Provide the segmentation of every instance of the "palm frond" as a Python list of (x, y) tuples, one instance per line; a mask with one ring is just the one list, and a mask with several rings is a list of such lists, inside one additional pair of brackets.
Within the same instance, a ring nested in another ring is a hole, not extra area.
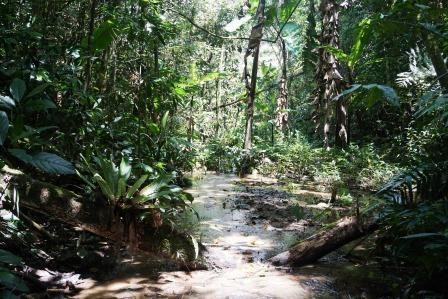
[(448, 161), (424, 165), (402, 172), (395, 176), (379, 190), (377, 194), (384, 198), (391, 200), (399, 204), (407, 205), (419, 201), (431, 200), (448, 199)]

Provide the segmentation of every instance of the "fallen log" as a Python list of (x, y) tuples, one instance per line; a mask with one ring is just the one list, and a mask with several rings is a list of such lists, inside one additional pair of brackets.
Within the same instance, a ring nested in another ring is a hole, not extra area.
[[(84, 199), (75, 193), (55, 185), (37, 180), (17, 170), (2, 169), (0, 176), (9, 176), (12, 184), (16, 186), (20, 194), (20, 200), (19, 205), (23, 208), (38, 211), (42, 213), (50, 215), (58, 220), (71, 226), (80, 228), (85, 231), (110, 240), (114, 242), (119, 246), (123, 244), (128, 245), (123, 239), (123, 228), (121, 223), (113, 223), (113, 209), (104, 202), (106, 201)], [(201, 270), (207, 268), (202, 263), (194, 261), (194, 258), (196, 249), (189, 235), (178, 232), (170, 224), (164, 224), (159, 227), (153, 227), (149, 225), (145, 225), (142, 229), (139, 242), (136, 251), (140, 250), (144, 252), (159, 256), (171, 263), (177, 264), (179, 269), (192, 270)], [(168, 254), (161, 254), (161, 244), (168, 239), (173, 250), (182, 249), (186, 250), (190, 260), (186, 261), (175, 260)]]
[(378, 228), (378, 223), (372, 221), (363, 223), (359, 222), (355, 216), (350, 217), (345, 217), (341, 219), (329, 230), (321, 232), (297, 244), (287, 251), (279, 254), (271, 258), (270, 261), (275, 265), (287, 265), (302, 266), (313, 262), (346, 244), (372, 232)]

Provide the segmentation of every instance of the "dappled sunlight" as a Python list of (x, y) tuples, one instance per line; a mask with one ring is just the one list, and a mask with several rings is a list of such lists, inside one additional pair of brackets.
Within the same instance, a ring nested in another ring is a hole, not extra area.
[[(292, 275), (265, 262), (267, 258), (283, 249), (297, 237), (288, 232), (282, 233), (269, 226), (258, 224), (247, 224), (247, 218), (248, 210), (232, 209), (224, 204), (226, 198), (233, 198), (237, 187), (233, 182), (238, 179), (234, 176), (209, 175), (199, 185), (189, 190), (191, 194), (200, 194), (194, 204), (201, 217), (199, 224), (199, 231), (202, 243), (206, 246), (207, 250), (204, 254), (205, 258), (211, 265), (211, 269), (207, 271), (179, 272), (167, 272), (161, 273), (157, 280), (146, 280), (141, 277), (126, 278), (96, 285), (81, 293), (78, 298), (98, 298), (110, 296), (116, 298), (147, 296), (166, 296), (204, 298), (304, 298), (309, 297), (310, 291), (300, 283), (298, 276)], [(140, 260), (126, 259), (129, 264), (139, 269), (143, 266)]]

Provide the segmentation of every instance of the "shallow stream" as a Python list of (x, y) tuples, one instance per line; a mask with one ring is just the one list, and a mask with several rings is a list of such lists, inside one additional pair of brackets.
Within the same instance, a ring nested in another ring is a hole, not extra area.
[(103, 283), (93, 283), (87, 286), (76, 298), (151, 298), (155, 297), (170, 298), (338, 298), (361, 298), (376, 297), (371, 290), (372, 285), (367, 286), (353, 278), (369, 270), (336, 258), (327, 263), (296, 269), (274, 267), (266, 259), (281, 252), (297, 241), (309, 228), (300, 227), (300, 222), (296, 223), (299, 229), (280, 229), (272, 226), (266, 221), (251, 221), (254, 207), (238, 201), (244, 192), (239, 184), (254, 181), (259, 184), (270, 183), (269, 179), (258, 177), (244, 180), (232, 175), (207, 174), (195, 187), (187, 190), (195, 196), (194, 207), (200, 216), (199, 222), (191, 221), (190, 225), (195, 228), (196, 236), (206, 247), (205, 258), (210, 266), (210, 270), (186, 272), (160, 272), (156, 279), (144, 274), (145, 262), (137, 257), (132, 258), (133, 263), (141, 270), (118, 272), (114, 279)]

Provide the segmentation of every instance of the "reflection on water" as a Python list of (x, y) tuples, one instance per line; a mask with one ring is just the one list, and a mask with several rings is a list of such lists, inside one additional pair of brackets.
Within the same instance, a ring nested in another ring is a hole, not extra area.
[[(248, 224), (249, 209), (232, 210), (232, 202), (239, 193), (236, 183), (240, 178), (230, 175), (207, 175), (198, 185), (188, 191), (195, 196), (194, 207), (200, 216), (198, 220), (194, 213), (185, 215), (180, 224), (186, 229), (194, 229), (197, 238), (208, 248), (205, 257), (211, 265), (211, 269), (206, 271), (180, 272), (163, 272), (155, 279), (146, 273), (154, 267), (142, 258), (132, 257), (133, 271), (117, 273), (115, 279), (104, 283), (92, 282), (84, 286), (84, 290), (76, 298), (146, 298), (150, 297), (175, 298), (330, 298), (338, 297), (350, 298), (354, 295), (347, 290), (354, 280), (347, 281), (348, 285), (337, 293), (333, 283), (341, 273), (340, 266), (327, 268), (321, 265), (304, 267), (293, 271), (287, 268), (282, 269), (274, 267), (264, 260), (285, 249), (298, 240), (297, 232), (278, 229), (256, 222)], [(353, 297), (361, 297), (359, 292)], [(360, 269), (362, 274), (367, 269)]]
[[(269, 256), (280, 251), (296, 240), (294, 233), (271, 230), (262, 225), (248, 225), (246, 219), (248, 210), (233, 210), (229, 202), (238, 192), (234, 183), (239, 178), (231, 175), (209, 175), (196, 187), (188, 191), (195, 196), (194, 207), (200, 216), (200, 220), (196, 222), (197, 235), (208, 249), (205, 256), (215, 269), (207, 271), (197, 271), (187, 274), (182, 272), (164, 273), (158, 281), (158, 285), (162, 290), (162, 294), (181, 295), (196, 298), (303, 298), (308, 296), (308, 290), (300, 285), (296, 277), (285, 272), (279, 270), (268, 264), (263, 262)], [(190, 216), (186, 221), (194, 222), (194, 217)]]

